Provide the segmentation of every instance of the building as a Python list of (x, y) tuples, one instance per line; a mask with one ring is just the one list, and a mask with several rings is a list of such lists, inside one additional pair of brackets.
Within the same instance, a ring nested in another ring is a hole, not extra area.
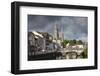
[(63, 48), (63, 45), (62, 44), (64, 40), (64, 35), (62, 31), (57, 27), (57, 24), (55, 24), (54, 27), (54, 31), (53, 42), (58, 44), (60, 48)]
[(85, 49), (84, 44), (80, 44), (70, 45), (69, 42), (66, 46), (65, 51), (67, 52), (66, 57), (68, 59), (75, 59), (79, 58), (77, 59), (82, 58), (82, 54), (84, 51), (84, 47)]
[(58, 57), (62, 54), (58, 52), (57, 53), (58, 47), (58, 43), (53, 42), (53, 37), (49, 34), (45, 32), (44, 32), (30, 31), (32, 32), (28, 32), (28, 60), (39, 60), (52, 59), (56, 59), (56, 57)]

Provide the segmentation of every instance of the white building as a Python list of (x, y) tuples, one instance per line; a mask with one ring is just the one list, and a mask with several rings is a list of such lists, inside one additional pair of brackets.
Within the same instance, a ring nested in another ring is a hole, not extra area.
[[(84, 45), (83, 44), (79, 44), (71, 45), (68, 43), (66, 46), (66, 50), (65, 51), (69, 53), (66, 55), (66, 57), (67, 59), (72, 58), (75, 59), (75, 56), (77, 58), (81, 58), (82, 56), (83, 51), (84, 53)], [(72, 56), (73, 57), (71, 57), (71, 56)]]

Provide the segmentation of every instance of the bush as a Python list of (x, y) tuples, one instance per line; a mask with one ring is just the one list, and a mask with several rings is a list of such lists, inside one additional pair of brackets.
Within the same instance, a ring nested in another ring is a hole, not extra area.
[(85, 48), (83, 53), (82, 54), (83, 58), (88, 58), (88, 48)]

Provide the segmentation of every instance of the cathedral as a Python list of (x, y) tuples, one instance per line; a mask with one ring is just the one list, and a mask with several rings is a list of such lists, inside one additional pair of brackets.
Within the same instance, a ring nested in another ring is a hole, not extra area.
[(63, 45), (62, 44), (64, 40), (64, 34), (60, 28), (59, 30), (59, 26), (58, 28), (56, 23), (54, 26), (54, 31), (53, 42), (57, 43), (62, 49), (63, 47)]

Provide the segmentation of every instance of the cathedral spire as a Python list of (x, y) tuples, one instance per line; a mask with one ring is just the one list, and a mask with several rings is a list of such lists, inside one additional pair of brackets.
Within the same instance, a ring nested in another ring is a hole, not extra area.
[(57, 23), (55, 23), (54, 28), (54, 39), (58, 40), (59, 38), (59, 31), (57, 25)]

